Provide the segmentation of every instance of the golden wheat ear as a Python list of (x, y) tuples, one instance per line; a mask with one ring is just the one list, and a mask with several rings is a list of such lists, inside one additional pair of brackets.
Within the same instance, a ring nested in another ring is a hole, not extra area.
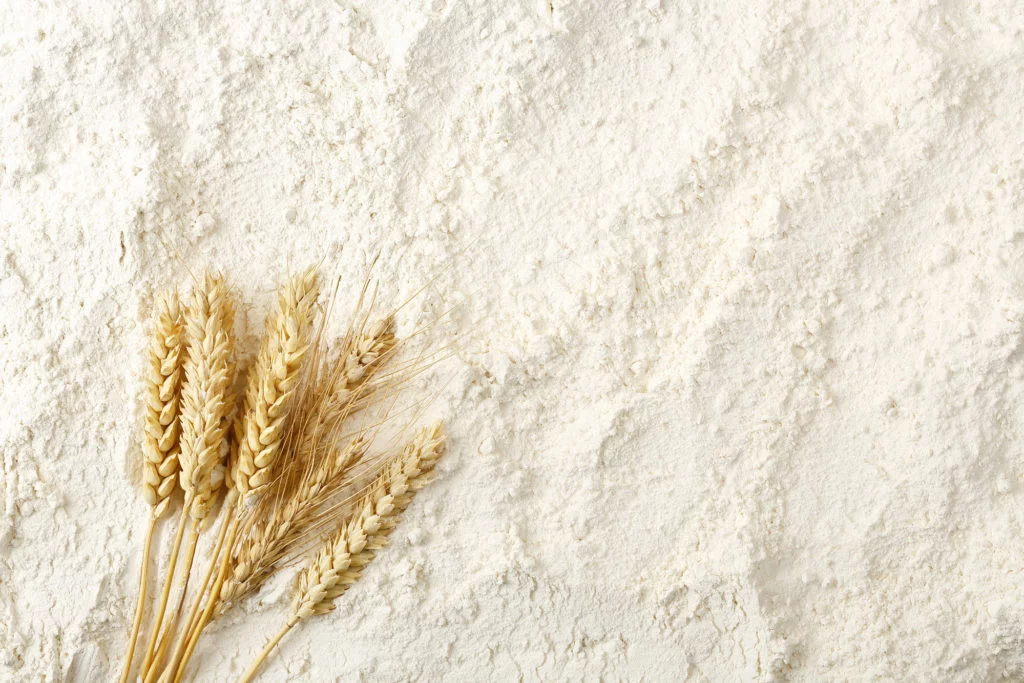
[(284, 434), (284, 427), (300, 375), (301, 366), (308, 350), (316, 315), (316, 307), (320, 292), (319, 277), (313, 268), (289, 279), (279, 293), (276, 308), (268, 318), (264, 339), (255, 364), (250, 372), (240, 426), (237, 458), (233, 469), (234, 483), (241, 505), (247, 497), (264, 489), (269, 482)]
[(174, 490), (179, 468), (179, 413), (184, 341), (184, 321), (177, 291), (168, 291), (158, 297), (154, 311), (145, 382), (145, 428), (143, 442), (143, 452), (145, 458), (143, 492), (146, 502), (155, 508), (154, 513), (159, 517), (164, 511)]
[(196, 289), (185, 315), (187, 353), (184, 365), (185, 380), (182, 391), (180, 477), (186, 505), (193, 520), (202, 521), (211, 510), (216, 492), (223, 483), (224, 463), (226, 452), (225, 436), (234, 405), (231, 390), (234, 374), (234, 305), (225, 283), (219, 275), (206, 274), (202, 286)]
[(149, 564), (153, 535), (157, 522), (167, 508), (177, 480), (179, 465), (179, 412), (184, 340), (184, 323), (180, 299), (176, 290), (170, 290), (157, 297), (152, 315), (151, 332), (144, 383), (145, 391), (145, 424), (141, 448), (144, 456), (143, 497), (152, 508), (145, 537), (136, 610), (126, 650), (121, 678), (122, 683), (128, 680), (145, 606)]
[(443, 453), (445, 441), (441, 429), (442, 424), (438, 423), (420, 431), (370, 488), (363, 503), (355, 514), (343, 523), (334, 538), (323, 547), (307, 568), (299, 576), (292, 607), (294, 619), (300, 620), (335, 609), (334, 600), (341, 596), (361, 575), (362, 570), (374, 557), (376, 550), (381, 549), (415, 494), (430, 481), (436, 463)]
[(334, 601), (361, 577), (363, 569), (371, 562), (378, 551), (383, 548), (415, 494), (431, 480), (434, 467), (446, 448), (440, 422), (420, 431), (371, 486), (362, 503), (340, 526), (339, 531), (319, 551), (298, 578), (290, 617), (253, 663), (241, 680), (246, 683), (252, 680), (267, 657), (286, 634), (302, 620), (334, 610)]

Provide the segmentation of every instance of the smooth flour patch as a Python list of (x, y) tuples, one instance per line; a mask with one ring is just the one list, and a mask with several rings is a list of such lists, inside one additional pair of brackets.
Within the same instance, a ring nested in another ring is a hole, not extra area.
[[(983, 681), (1024, 679), (1024, 146), (1024, 15), (1013, 0), (879, 3), (852, 10), (831, 3), (745, 2), (445, 2), (248, 1), (7, 3), (0, 11), (0, 484), (0, 680), (108, 680), (116, 674), (130, 622), (147, 511), (139, 486), (144, 325), (156, 290), (209, 266), (223, 268), (239, 295), (240, 352), (253, 353), (276, 285), (287, 273), (320, 261), (350, 299), (375, 255), (382, 300), (394, 305), (431, 283), (398, 318), (400, 336), (444, 314), (434, 341), (457, 339), (453, 358), (423, 382), (452, 437), (436, 482), (413, 502), (391, 545), (333, 612), (289, 636), (264, 670), (263, 680), (836, 680)], [(194, 658), (209, 680), (235, 679), (282, 621), (289, 577), (279, 577), (255, 599), (214, 626)]]

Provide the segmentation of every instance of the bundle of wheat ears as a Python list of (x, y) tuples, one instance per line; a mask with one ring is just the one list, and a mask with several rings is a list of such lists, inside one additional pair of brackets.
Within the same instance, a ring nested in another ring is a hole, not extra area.
[[(428, 481), (445, 444), (439, 423), (421, 429), (403, 445), (380, 447), (382, 431), (392, 416), (399, 385), (426, 366), (422, 358), (401, 364), (394, 360), (402, 344), (395, 338), (393, 314), (372, 319), (373, 302), (364, 285), (348, 333), (335, 344), (326, 340), (327, 309), (320, 301), (320, 279), (312, 268), (290, 278), (280, 289), (257, 355), (247, 370), (244, 392), (235, 390), (234, 302), (222, 277), (207, 273), (185, 301), (173, 290), (157, 298), (153, 315), (145, 388), (145, 426), (143, 438), (143, 496), (150, 508), (143, 549), (138, 600), (120, 678), (123, 683), (134, 674), (145, 683), (174, 683), (184, 678), (203, 631), (214, 620), (261, 587), (277, 570), (306, 561), (296, 580), (292, 605), (283, 625), (240, 680), (251, 681), (279, 641), (301, 621), (334, 610), (335, 603), (385, 544), (411, 499)], [(156, 528), (180, 497), (180, 505), (159, 592), (147, 606), (150, 557)], [(192, 575), (201, 536), (211, 537), (205, 571)]]

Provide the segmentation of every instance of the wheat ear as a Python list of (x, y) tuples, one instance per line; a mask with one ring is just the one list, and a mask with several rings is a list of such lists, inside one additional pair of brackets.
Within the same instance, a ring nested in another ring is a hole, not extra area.
[(143, 450), (145, 458), (143, 491), (145, 499), (154, 509), (155, 516), (161, 516), (169, 502), (169, 497), (174, 489), (179, 467), (179, 425), (178, 421), (184, 340), (184, 325), (179, 296), (175, 290), (158, 297), (153, 317), (153, 337), (149, 348), (145, 395), (146, 411)]
[(299, 376), (301, 364), (309, 345), (320, 290), (318, 275), (313, 268), (289, 279), (279, 293), (276, 309), (268, 319), (267, 329), (256, 363), (250, 373), (246, 391), (237, 458), (233, 474), (240, 505), (247, 496), (258, 492), (267, 485), (282, 440), (285, 421)]
[(185, 504), (192, 519), (200, 522), (205, 519), (215, 501), (215, 495), (223, 483), (227, 444), (225, 436), (233, 408), (231, 389), (234, 372), (234, 306), (222, 277), (206, 274), (202, 287), (195, 291), (186, 315), (187, 356), (184, 365), (185, 378), (182, 394), (182, 425), (180, 467), (180, 482), (185, 494)]
[[(181, 427), (179, 465), (179, 482), (185, 494), (183, 511), (172, 557), (143, 665), (143, 673), (149, 681), (158, 668), (155, 650), (175, 573), (175, 565), (182, 532), (187, 518), (191, 517), (190, 534), (186, 554), (192, 559), (198, 539), (199, 524), (205, 520), (223, 483), (227, 445), (225, 437), (234, 403), (231, 387), (234, 373), (234, 341), (233, 337), (234, 309), (230, 294), (222, 278), (208, 273), (194, 291), (185, 315), (186, 356), (183, 364), (184, 380), (181, 392)], [(182, 598), (187, 591), (190, 563), (183, 575)]]
[(183, 354), (183, 321), (179, 296), (173, 289), (158, 296), (153, 311), (145, 381), (145, 427), (142, 442), (144, 461), (143, 495), (151, 510), (144, 543), (138, 599), (132, 628), (130, 633), (120, 682), (124, 683), (128, 680), (145, 606), (149, 564), (153, 535), (157, 522), (168, 506), (178, 473), (178, 413)]
[(312, 616), (327, 613), (335, 608), (334, 601), (362, 576), (362, 572), (378, 551), (387, 545), (388, 539), (414, 495), (430, 481), (434, 466), (445, 450), (440, 422), (421, 431), (372, 486), (363, 503), (319, 552), (308, 567), (299, 574), (290, 618), (264, 649), (241, 679), (245, 683), (252, 680), (262, 664), (280, 640), (299, 622)]
[(293, 616), (299, 620), (334, 610), (334, 600), (345, 592), (361, 575), (362, 569), (373, 559), (375, 552), (386, 545), (388, 537), (400, 520), (400, 516), (417, 492), (431, 480), (434, 466), (443, 453), (444, 445), (441, 424), (438, 423), (421, 431), (382, 475), (370, 490), (362, 506), (354, 516), (322, 550), (314, 561), (300, 576), (293, 604)]

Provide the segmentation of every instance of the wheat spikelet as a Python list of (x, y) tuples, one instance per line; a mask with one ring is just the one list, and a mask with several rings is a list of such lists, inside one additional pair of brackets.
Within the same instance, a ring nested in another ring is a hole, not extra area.
[(145, 402), (146, 412), (143, 442), (144, 464), (143, 494), (147, 503), (155, 508), (153, 513), (159, 517), (165, 509), (176, 482), (179, 466), (179, 425), (178, 420), (184, 339), (184, 327), (179, 296), (174, 290), (163, 293), (157, 299), (152, 317), (152, 338), (148, 352), (148, 361), (145, 379)]
[(443, 453), (444, 443), (440, 422), (421, 431), (371, 488), (363, 503), (352, 517), (344, 523), (340, 530), (320, 551), (309, 566), (299, 575), (292, 607), (292, 620), (301, 620), (334, 610), (334, 600), (344, 593), (361, 575), (363, 569), (386, 544), (401, 515), (416, 493), (429, 482), (434, 465)]
[(180, 482), (186, 496), (185, 503), (193, 520), (201, 521), (207, 516), (224, 478), (224, 461), (227, 449), (225, 435), (234, 405), (234, 399), (231, 387), (234, 370), (234, 342), (232, 334), (234, 311), (229, 293), (221, 276), (206, 274), (202, 285), (196, 289), (185, 315), (187, 354), (184, 366), (185, 379), (182, 391), (181, 422)]
[(276, 309), (268, 319), (267, 329), (256, 363), (250, 372), (241, 421), (236, 432), (238, 451), (232, 467), (232, 476), (239, 503), (265, 487), (270, 479), (271, 469), (280, 447), (286, 418), (304, 357), (308, 348), (319, 291), (319, 278), (313, 268), (290, 279), (279, 293)]
[(350, 333), (343, 342), (339, 357), (332, 367), (331, 372), (324, 372), (319, 378), (319, 393), (325, 397), (327, 405), (336, 410), (340, 407), (349, 405), (360, 392), (373, 373), (395, 348), (396, 340), (394, 333), (395, 320), (390, 315), (371, 324), (360, 334)]

